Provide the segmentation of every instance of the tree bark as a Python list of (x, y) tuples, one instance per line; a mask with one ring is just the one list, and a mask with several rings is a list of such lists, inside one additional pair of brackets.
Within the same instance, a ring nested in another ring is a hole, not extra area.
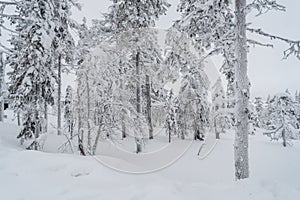
[(62, 71), (61, 66), (62, 68), (61, 63), (61, 55), (59, 55), (58, 58), (58, 81), (57, 79), (58, 83), (58, 89), (57, 106), (57, 134), (60, 135), (61, 135), (61, 83), (62, 85), (61, 76), (61, 69)]
[(147, 106), (147, 114), (149, 129), (149, 139), (153, 139), (153, 131), (152, 118), (151, 101), (151, 92), (150, 79), (149, 75), (146, 75), (146, 90)]
[(249, 82), (247, 74), (247, 49), (246, 26), (246, 15), (245, 10), (246, 4), (246, 0), (235, 0), (236, 22), (236, 42), (235, 46), (236, 50), (236, 57), (237, 61), (235, 65), (236, 91), (236, 127), (234, 149), (235, 172), (235, 176), (236, 180), (244, 179), (249, 177), (248, 149), (249, 118), (248, 120), (249, 110), (248, 108), (249, 104)]

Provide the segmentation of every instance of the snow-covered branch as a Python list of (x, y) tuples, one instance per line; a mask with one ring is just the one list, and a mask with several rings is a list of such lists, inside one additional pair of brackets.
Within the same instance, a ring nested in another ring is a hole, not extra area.
[(247, 39), (247, 41), (248, 43), (253, 45), (254, 47), (256, 45), (265, 47), (269, 47), (273, 48), (275, 46), (273, 45), (268, 43), (264, 43), (251, 39)]
[(297, 41), (293, 40), (292, 40), (278, 36), (270, 34), (265, 32), (260, 29), (256, 29), (247, 27), (247, 30), (252, 33), (255, 33), (259, 35), (267, 37), (272, 40), (279, 40), (284, 42), (288, 44), (289, 46), (289, 48), (284, 51), (284, 59), (288, 58), (291, 55), (295, 55), (299, 60), (300, 58), (300, 42), (298, 39)]
[(283, 11), (287, 11), (286, 10), (285, 6), (281, 5), (276, 2), (276, 0), (253, 0), (252, 3), (248, 4), (246, 7), (246, 9), (247, 13), (251, 11), (253, 9), (257, 10), (257, 12), (258, 12), (256, 16), (262, 15), (263, 14), (271, 10)]
[(18, 2), (16, 1), (0, 1), (0, 5), (17, 5)]

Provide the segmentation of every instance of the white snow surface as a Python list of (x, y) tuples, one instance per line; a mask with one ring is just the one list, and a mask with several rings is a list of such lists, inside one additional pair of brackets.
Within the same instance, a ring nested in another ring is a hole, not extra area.
[[(196, 155), (201, 144), (195, 141), (182, 158), (169, 167), (154, 173), (135, 175), (117, 172), (100, 164), (93, 157), (68, 154), (50, 153), (35, 151), (24, 150), (15, 139), (19, 129), (16, 125), (0, 122), (0, 199), (7, 200), (96, 200), (165, 200), (169, 199), (176, 200), (186, 199), (191, 200), (195, 199), (216, 200), (228, 199), (233, 200), (269, 200), (273, 199), (290, 200), (297, 200), (300, 196), (300, 143), (296, 142), (284, 149), (279, 142), (271, 143), (269, 139), (259, 134), (250, 137), (250, 179), (239, 181), (234, 181), (233, 152), (233, 133), (229, 132), (223, 135), (211, 153), (204, 160), (199, 160)], [(117, 162), (129, 166), (138, 164), (128, 162), (106, 155), (106, 159), (112, 162)], [(149, 159), (145, 162), (155, 162), (155, 158)]]

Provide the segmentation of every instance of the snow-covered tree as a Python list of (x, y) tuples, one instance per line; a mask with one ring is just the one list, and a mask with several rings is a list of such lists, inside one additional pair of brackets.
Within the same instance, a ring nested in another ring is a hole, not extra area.
[(224, 132), (227, 125), (226, 122), (227, 117), (226, 114), (226, 99), (225, 92), (223, 87), (221, 78), (218, 78), (215, 84), (213, 85), (212, 90), (212, 102), (211, 119), (214, 129), (216, 136), (217, 139), (221, 138), (220, 137), (220, 132)]
[(296, 113), (296, 109), (294, 101), (291, 95), (287, 92), (283, 93), (280, 93), (274, 96), (269, 102), (269, 115), (268, 115), (270, 126), (272, 126), (274, 130), (264, 133), (264, 134), (269, 136), (272, 140), (280, 138), (283, 140), (283, 144), (284, 148), (286, 146), (288, 141), (292, 139), (299, 139), (300, 137), (300, 131), (297, 127), (298, 122)]
[(180, 81), (181, 83), (180, 90), (178, 96), (179, 105), (178, 114), (178, 120), (179, 134), (183, 139), (189, 132), (193, 132), (195, 138), (200, 138), (199, 134), (204, 134), (205, 127), (208, 126), (209, 118), (208, 111), (209, 113), (209, 107), (207, 99), (207, 92), (210, 84), (207, 76), (204, 70), (204, 65), (197, 56), (196, 51), (191, 44), (191, 41), (185, 33), (180, 32), (174, 28), (170, 28), (166, 36), (166, 41), (167, 49), (165, 61), (168, 67), (165, 71), (169, 81)]
[(74, 137), (73, 136), (74, 128), (74, 120), (73, 105), (74, 101), (73, 96), (73, 90), (71, 86), (69, 84), (66, 89), (66, 92), (64, 102), (64, 115), (65, 123), (67, 131), (69, 134), (70, 138)]
[(165, 109), (167, 110), (166, 123), (167, 133), (169, 140), (168, 138), (169, 143), (171, 142), (171, 138), (172, 134), (175, 135), (179, 134), (178, 133), (178, 125), (177, 121), (178, 119), (177, 115), (178, 111), (178, 100), (174, 94), (172, 88), (167, 96), (167, 99)]
[(188, 33), (193, 39), (197, 47), (205, 52), (203, 58), (215, 54), (221, 54), (224, 58), (224, 64), (221, 69), (225, 74), (230, 87), (234, 93), (235, 97), (235, 117), (236, 133), (234, 149), (235, 159), (235, 175), (236, 179), (249, 178), (248, 150), (249, 114), (249, 91), (250, 83), (247, 76), (247, 60), (248, 44), (258, 45), (270, 47), (270, 44), (265, 44), (255, 40), (247, 38), (246, 31), (270, 38), (280, 40), (287, 43), (289, 47), (284, 53), (285, 58), (294, 55), (300, 59), (300, 42), (290, 40), (277, 36), (269, 34), (260, 29), (250, 28), (251, 23), (247, 23), (246, 18), (247, 14), (254, 10), (258, 10), (258, 16), (270, 10), (278, 10), (282, 11), (286, 8), (275, 1), (263, 0), (254, 0), (247, 4), (246, 0), (234, 0), (234, 6), (235, 10), (232, 13), (231, 6), (232, 1), (224, 0), (182, 0), (179, 5), (179, 9), (182, 13), (182, 18), (176, 22), (175, 26)]
[(21, 110), (23, 115), (23, 128), (17, 138), (28, 141), (26, 148), (31, 149), (39, 149), (39, 144), (38, 143), (40, 135), (44, 130), (42, 130), (44, 119), (43, 113), (45, 104), (49, 104), (52, 105), (54, 101), (53, 95), (55, 80), (55, 74), (54, 74), (49, 50), (51, 45), (54, 24), (51, 20), (53, 16), (53, 6), (47, 1), (43, 1), (33, 0), (35, 1), (21, 0), (16, 7), (17, 18), (12, 18), (11, 22), (15, 25), (16, 29), (15, 34), (11, 37), (10, 42), (12, 46), (10, 55), (8, 57), (8, 63), (12, 70), (9, 74), (10, 78), (10, 85), (9, 89), (11, 94), (12, 101), (12, 108), (17, 111)]
[(144, 84), (146, 88), (145, 94), (146, 100), (146, 108), (149, 130), (149, 138), (153, 139), (153, 134), (151, 106), (151, 82), (150, 77), (152, 77), (150, 73), (152, 68), (156, 68), (160, 61), (158, 47), (156, 47), (155, 33), (153, 34), (149, 28), (153, 27), (159, 16), (166, 13), (167, 7), (170, 5), (164, 0), (152, 0), (148, 1), (138, 0), (115, 0), (110, 8), (110, 12), (104, 15), (106, 27), (114, 34), (120, 35), (130, 41), (131, 48), (130, 57), (132, 58), (132, 62), (131, 66), (134, 66), (135, 70), (133, 75), (135, 82), (136, 95), (135, 99), (136, 103), (136, 110), (139, 115), (142, 115), (143, 108), (142, 95), (142, 88)]
[(254, 108), (253, 109), (253, 117), (252, 115), (253, 125), (256, 127), (261, 128), (265, 128), (265, 123), (266, 125), (265, 118), (265, 110), (264, 103), (261, 97), (255, 97), (253, 104)]
[(57, 69), (57, 127), (58, 135), (62, 134), (61, 133), (61, 92), (62, 78), (61, 80), (62, 71), (67, 69), (62, 64), (70, 64), (74, 59), (73, 57), (74, 53), (75, 43), (72, 35), (70, 32), (70, 28), (74, 27), (76, 24), (71, 18), (71, 11), (72, 7), (80, 8), (79, 4), (77, 4), (75, 0), (53, 0), (54, 9), (54, 13), (53, 20), (55, 24), (54, 29), (54, 36), (52, 42), (52, 58), (54, 62)]

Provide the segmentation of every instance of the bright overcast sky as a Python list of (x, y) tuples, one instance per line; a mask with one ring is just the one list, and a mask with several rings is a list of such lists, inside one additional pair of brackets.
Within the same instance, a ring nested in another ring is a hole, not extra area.
[[(276, 48), (267, 48), (261, 47), (251, 48), (248, 59), (249, 76), (252, 86), (251, 85), (252, 97), (261, 96), (265, 98), (270, 94), (274, 94), (278, 92), (283, 92), (288, 87), (293, 95), (296, 90), (300, 90), (300, 60), (298, 60), (294, 57), (291, 57), (287, 60), (282, 60), (283, 52), (288, 46), (284, 43), (272, 41)], [(248, 17), (248, 22), (253, 22), (253, 27), (262, 28), (267, 32), (293, 39), (300, 39), (300, 12), (300, 0), (281, 0), (277, 2), (284, 4), (287, 8), (287, 12), (280, 12), (272, 11), (260, 17)], [(73, 17), (80, 22), (84, 16), (90, 21), (92, 19), (99, 19), (102, 17), (102, 13), (106, 12), (112, 1), (108, 0), (79, 0), (83, 7), (81, 11), (73, 11)], [(172, 5), (169, 9), (166, 16), (162, 16), (157, 23), (157, 27), (166, 29), (172, 25), (173, 21), (179, 18), (180, 14), (176, 10), (179, 0), (168, 0)], [(216, 66), (220, 66), (220, 63), (216, 60), (214, 60)], [(269, 40), (262, 38), (258, 38), (265, 42), (269, 42)], [(6, 36), (1, 39), (6, 40)]]
[[(260, 96), (265, 97), (269, 94), (273, 94), (278, 92), (282, 92), (288, 87), (293, 94), (296, 90), (300, 90), (300, 61), (293, 57), (292, 57), (287, 60), (282, 60), (283, 51), (287, 48), (287, 45), (280, 42), (274, 42), (276, 48), (265, 48), (261, 47), (251, 48), (249, 56), (249, 75), (251, 82), (252, 97), (255, 96)], [(280, 12), (272, 11), (260, 17), (248, 17), (249, 22), (253, 22), (253, 27), (263, 28), (265, 31), (293, 39), (300, 39), (300, 25), (299, 21), (300, 17), (300, 1), (296, 0), (292, 0), (284, 1), (282, 0), (278, 3), (284, 3), (287, 9), (287, 12)], [(84, 16), (86, 16), (88, 20), (95, 18), (100, 18), (102, 17), (101, 13), (107, 12), (108, 5), (111, 5), (111, 1), (107, 0), (80, 0), (83, 6), (81, 13), (75, 12), (74, 16), (78, 21)], [(174, 20), (180, 17), (180, 14), (175, 11), (179, 0), (168, 0), (173, 5), (169, 10), (167, 15), (162, 17), (157, 23), (157, 26), (161, 28), (168, 28)], [(262, 41), (267, 42), (268, 40), (262, 38)], [(216, 62), (217, 66), (220, 63)]]

